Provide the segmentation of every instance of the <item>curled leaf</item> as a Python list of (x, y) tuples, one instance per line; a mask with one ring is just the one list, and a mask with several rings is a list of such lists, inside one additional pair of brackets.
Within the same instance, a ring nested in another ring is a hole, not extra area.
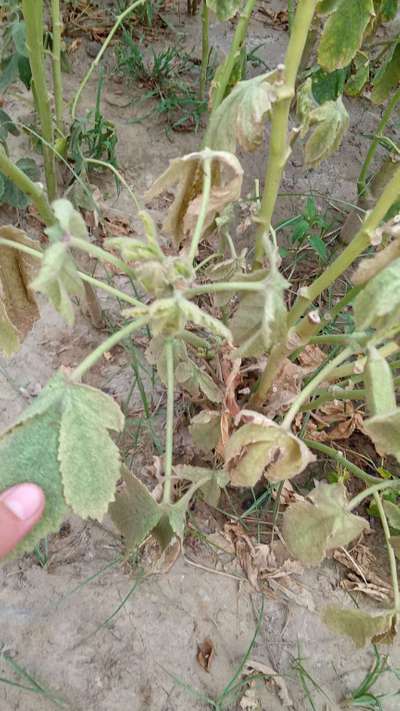
[(307, 140), (305, 146), (305, 160), (307, 167), (318, 165), (321, 161), (326, 159), (337, 150), (349, 125), (349, 115), (340, 96), (336, 101), (328, 101), (312, 110), (307, 118), (307, 122), (311, 129), (311, 134)]
[(291, 478), (303, 471), (309, 463), (316, 460), (303, 442), (271, 420), (262, 416), (257, 416), (256, 422), (245, 424), (233, 433), (226, 444), (224, 453), (225, 467), (229, 473), (232, 485), (250, 487), (255, 485), (263, 474), (268, 481), (276, 482)]
[(80, 298), (84, 298), (84, 287), (74, 262), (68, 251), (67, 244), (60, 242), (56, 242), (49, 247), (44, 254), (41, 266), (40, 272), (31, 284), (33, 289), (42, 293), (47, 297), (54, 307), (64, 318), (71, 327), (75, 319), (73, 302), (70, 297), (75, 296)]
[(213, 151), (206, 149), (171, 161), (169, 167), (155, 182), (152, 187), (145, 195), (145, 200), (150, 200), (174, 186), (178, 186), (174, 201), (170, 208), (163, 227), (167, 233), (172, 234), (177, 245), (185, 241), (195, 227), (199, 215), (202, 199), (202, 162), (207, 159), (212, 159), (212, 185), (203, 232), (207, 230), (226, 205), (238, 199), (240, 195), (243, 177), (243, 169), (235, 156), (225, 151)]
[(386, 639), (394, 634), (396, 621), (394, 613), (392, 611), (379, 614), (374, 616), (361, 610), (353, 609), (343, 609), (336, 606), (328, 606), (322, 613), (322, 621), (334, 632), (341, 635), (349, 636), (357, 648), (361, 648), (370, 642), (375, 643), (382, 641), (382, 636)]
[(195, 446), (204, 452), (209, 452), (216, 448), (221, 437), (221, 416), (219, 412), (210, 410), (203, 410), (193, 417), (190, 424), (189, 429), (191, 435)]
[(290, 505), (285, 512), (283, 518), (283, 533), (289, 552), (305, 564), (312, 566), (320, 563), (326, 555), (328, 551), (336, 547), (346, 545), (363, 532), (369, 529), (368, 523), (362, 518), (351, 513), (347, 509), (347, 494), (343, 483), (332, 484), (320, 483), (308, 496), (309, 501), (300, 502)]
[(68, 237), (68, 235), (82, 239), (87, 239), (88, 235), (86, 224), (80, 212), (74, 208), (71, 202), (66, 199), (62, 198), (52, 202), (52, 207), (58, 222), (53, 226), (46, 229), (46, 232), (50, 238), (58, 240)]
[(357, 330), (364, 331), (372, 326), (378, 329), (396, 324), (400, 314), (400, 258), (397, 258), (381, 271), (376, 274), (366, 285), (354, 300), (353, 308)]
[[(39, 263), (38, 259), (11, 247), (0, 245), (0, 347), (7, 356), (12, 355), (19, 347), (20, 343), (31, 329), (34, 323), (39, 317), (39, 310), (30, 285), (31, 280), (36, 273)], [(24, 232), (10, 225), (0, 227), (0, 238), (16, 242), (34, 249), (38, 249), (38, 243), (28, 238)]]
[(281, 72), (273, 71), (238, 83), (220, 105), (213, 114), (207, 134), (209, 145), (216, 150), (221, 150), (235, 152), (237, 144), (247, 151), (255, 150), (262, 143), (264, 132), (264, 124), (274, 102), (291, 95), (284, 83)]
[(321, 37), (318, 54), (318, 62), (323, 69), (330, 71), (347, 66), (351, 61), (361, 46), (365, 31), (374, 12), (373, 0), (358, 0), (354, 1), (344, 0), (337, 2), (320, 3), (320, 7), (325, 4), (325, 11), (330, 12)]

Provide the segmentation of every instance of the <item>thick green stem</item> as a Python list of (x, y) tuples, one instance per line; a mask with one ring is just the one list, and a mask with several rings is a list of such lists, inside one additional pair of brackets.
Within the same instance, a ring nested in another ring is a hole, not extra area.
[(350, 243), (330, 266), (308, 287), (301, 290), (301, 294), (289, 314), (289, 325), (294, 325), (317, 297), (340, 277), (362, 253), (369, 245), (374, 232), (390, 208), (400, 195), (400, 166), (385, 188), (373, 209), (368, 213), (360, 230)]
[(382, 502), (379, 494), (375, 493), (374, 498), (380, 517), (384, 533), (387, 549), (390, 569), (394, 600), (394, 606), (397, 613), (400, 613), (400, 597), (398, 579), (396, 556), (391, 543), (391, 536), (389, 526)]
[(26, 26), (27, 47), (29, 55), (37, 109), (41, 126), (42, 135), (44, 140), (43, 147), (44, 164), (48, 197), (50, 203), (57, 197), (57, 185), (55, 167), (55, 158), (53, 150), (54, 138), (50, 102), (46, 82), (44, 59), (43, 34), (44, 27), (43, 14), (43, 0), (22, 0), (22, 9)]
[(80, 363), (73, 371), (70, 378), (75, 381), (80, 381), (87, 371), (93, 367), (96, 363), (104, 354), (112, 349), (116, 345), (136, 331), (145, 326), (148, 318), (144, 317), (130, 323), (126, 326), (112, 335), (101, 344)]
[(333, 359), (326, 364), (319, 372), (302, 390), (296, 398), (285, 416), (281, 426), (289, 429), (296, 415), (302, 406), (308, 399), (321, 382), (325, 380), (327, 375), (345, 360), (351, 356), (353, 352), (353, 347), (347, 347)]
[(357, 478), (368, 484), (376, 484), (382, 481), (378, 478), (368, 474), (351, 462), (350, 462), (339, 452), (333, 448), (319, 442), (313, 440), (303, 439), (304, 443), (310, 448), (320, 452), (332, 459), (349, 471)]
[[(218, 78), (218, 83), (214, 90), (212, 98), (212, 112), (213, 114), (225, 97), (234, 67), (246, 38), (249, 22), (257, 0), (247, 0), (246, 4), (240, 16), (228, 55), (224, 61), (222, 74)], [(207, 131), (203, 144), (207, 147)]]
[(206, 0), (203, 0), (202, 11), (202, 58), (200, 80), (200, 84), (199, 93), (200, 99), (203, 99), (205, 95), (207, 76), (209, 56), (209, 12)]
[[(104, 54), (120, 26), (129, 15), (132, 12), (139, 6), (143, 4), (146, 0), (137, 0), (121, 13), (121, 14), (117, 16), (115, 23), (108, 35), (101, 48), (101, 49), (89, 68), (89, 69), (79, 86), (73, 101), (71, 109), (71, 114), (72, 120), (75, 120), (77, 107), (83, 91), (86, 85), (90, 79), (94, 71), (101, 61)], [(32, 0), (35, 2), (38, 0)]]
[(370, 145), (359, 176), (358, 183), (358, 193), (360, 197), (364, 195), (366, 191), (367, 183), (368, 171), (377, 149), (380, 139), (383, 135), (384, 130), (391, 116), (393, 111), (400, 99), (400, 87), (393, 95), (388, 104), (377, 127), (376, 134)]
[(25, 173), (21, 171), (15, 163), (10, 160), (5, 151), (4, 147), (0, 144), (0, 171), (7, 177), (26, 195), (31, 199), (43, 221), (49, 226), (55, 224), (56, 220), (55, 216), (43, 190), (38, 183), (33, 182)]
[(375, 484), (364, 490), (351, 499), (346, 508), (350, 511), (354, 510), (367, 498), (374, 495), (378, 492), (387, 489), (392, 489), (400, 487), (400, 480), (390, 480), (388, 481), (382, 481)]
[(63, 87), (61, 67), (61, 46), (62, 24), (60, 8), (60, 0), (51, 0), (52, 34), (52, 66), (53, 82), (56, 117), (56, 125), (59, 132), (63, 135)]
[(289, 96), (276, 102), (273, 106), (268, 158), (264, 186), (264, 191), (257, 220), (258, 226), (256, 233), (255, 260), (257, 264), (262, 263), (264, 255), (263, 235), (269, 232), (283, 172), (290, 153), (290, 148), (288, 138), (288, 128), (290, 105), (295, 92), (295, 82), (309, 31), (316, 7), (317, 0), (299, 0), (293, 21), (290, 38), (285, 59), (284, 80), (289, 92)]
[(212, 163), (212, 158), (206, 158), (203, 163), (203, 184), (202, 197), (200, 209), (193, 235), (188, 257), (188, 261), (192, 264), (197, 254), (198, 247), (202, 234), (207, 212), (211, 189), (211, 181), (212, 175), (211, 171)]
[(172, 474), (173, 452), (174, 416), (174, 343), (172, 338), (167, 340), (165, 347), (167, 382), (167, 406), (166, 429), (165, 462), (164, 469), (165, 475), (163, 497), (163, 502), (167, 504), (171, 504), (172, 486)]

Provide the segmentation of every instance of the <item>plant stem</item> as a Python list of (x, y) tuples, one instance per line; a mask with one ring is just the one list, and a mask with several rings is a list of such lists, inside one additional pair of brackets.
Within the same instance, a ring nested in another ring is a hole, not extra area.
[(56, 219), (45, 193), (38, 183), (33, 182), (24, 172), (20, 170), (16, 164), (10, 160), (5, 151), (4, 147), (0, 144), (0, 171), (7, 177), (26, 195), (30, 197), (40, 216), (48, 227), (56, 223)]
[(386, 515), (379, 494), (374, 493), (374, 498), (380, 517), (385, 538), (389, 561), (392, 584), (394, 600), (394, 606), (398, 614), (400, 611), (400, 597), (398, 579), (396, 557), (391, 542), (391, 535)]
[(378, 478), (368, 474), (351, 462), (350, 462), (339, 452), (333, 448), (316, 441), (307, 439), (303, 439), (304, 443), (311, 449), (319, 451), (335, 461), (349, 471), (358, 478), (368, 484), (376, 484), (382, 481)]
[[(86, 85), (90, 79), (94, 71), (99, 64), (103, 56), (119, 27), (129, 15), (134, 10), (145, 2), (145, 0), (137, 0), (127, 8), (119, 15), (118, 15), (114, 24), (103, 44), (98, 54), (90, 66), (88, 71), (81, 82), (74, 98), (71, 109), (71, 114), (72, 120), (75, 120), (77, 107), (83, 91)], [(35, 2), (38, 0), (32, 0)]]
[(364, 500), (370, 496), (374, 496), (376, 492), (381, 491), (387, 489), (400, 487), (400, 480), (390, 480), (388, 481), (382, 481), (371, 486), (361, 492), (351, 499), (347, 507), (348, 510), (351, 511), (357, 508)]
[(221, 282), (219, 283), (209, 283), (192, 287), (185, 290), (184, 295), (186, 297), (191, 297), (204, 294), (231, 291), (237, 292), (240, 291), (259, 291), (265, 289), (265, 284), (261, 282)]
[(165, 347), (167, 382), (167, 407), (166, 430), (165, 461), (165, 474), (163, 496), (163, 502), (167, 504), (171, 504), (172, 484), (173, 443), (174, 427), (174, 343), (171, 337), (166, 342)]
[(206, 0), (203, 0), (202, 11), (202, 58), (200, 80), (199, 96), (202, 100), (205, 95), (209, 56), (209, 12)]
[[(83, 272), (78, 271), (78, 276), (85, 282), (96, 288), (98, 288), (108, 293), (116, 298), (133, 306), (143, 306), (142, 302), (128, 295), (116, 288)], [(44, 254), (21, 243), (15, 242), (11, 240), (0, 238), (0, 244), (17, 250), (30, 255), (42, 261)]]
[[(362, 357), (350, 363), (337, 368), (327, 377), (327, 381), (335, 381), (339, 379), (349, 378), (353, 375), (362, 373), (366, 362), (366, 357)], [(400, 346), (394, 342), (389, 342), (379, 349), (378, 349), (381, 356), (386, 358), (400, 350)]]
[(317, 0), (299, 0), (293, 21), (290, 38), (285, 59), (284, 80), (290, 94), (287, 98), (279, 100), (272, 107), (272, 118), (268, 158), (263, 193), (260, 210), (257, 219), (258, 227), (256, 232), (255, 259), (256, 264), (262, 263), (264, 255), (263, 235), (269, 232), (284, 168), (290, 154), (290, 149), (288, 141), (288, 125), (291, 100), (294, 95), (296, 78), (316, 6)]
[(368, 171), (379, 144), (379, 140), (383, 135), (384, 130), (390, 118), (395, 107), (400, 100), (400, 87), (393, 95), (388, 104), (377, 127), (376, 134), (370, 145), (360, 173), (357, 185), (358, 189), (358, 193), (360, 197), (364, 195), (366, 191)]
[(52, 32), (52, 68), (56, 118), (56, 126), (61, 135), (63, 133), (63, 86), (61, 68), (61, 41), (62, 25), (60, 7), (60, 0), (51, 0)]
[(104, 262), (112, 264), (120, 270), (131, 276), (133, 275), (133, 270), (122, 260), (92, 243), (86, 241), (72, 236), (70, 239), (70, 243), (71, 247), (79, 249), (96, 258)]
[(293, 22), (294, 18), (294, 11), (295, 13), (294, 6), (294, 0), (288, 0), (288, 21), (289, 33), (293, 32), (292, 31)]
[(55, 167), (55, 157), (53, 151), (54, 138), (50, 102), (46, 84), (44, 60), (43, 33), (44, 24), (43, 17), (43, 0), (22, 0), (22, 9), (26, 27), (27, 46), (31, 68), (37, 108), (43, 137), (46, 143), (43, 144), (43, 155), (48, 197), (50, 203), (56, 198), (57, 190), (57, 185)]
[(80, 363), (73, 371), (70, 377), (75, 381), (80, 381), (87, 371), (94, 366), (99, 359), (121, 341), (129, 336), (134, 332), (145, 326), (148, 318), (144, 317), (132, 322), (112, 335), (101, 344)]
[(211, 170), (212, 162), (212, 158), (206, 158), (203, 163), (203, 187), (201, 204), (199, 213), (193, 235), (188, 258), (189, 263), (192, 265), (197, 254), (198, 246), (200, 241), (207, 212), (211, 189), (211, 181), (212, 175)]
[(285, 416), (282, 423), (282, 427), (289, 429), (293, 420), (303, 404), (311, 395), (321, 382), (323, 382), (328, 374), (341, 363), (352, 355), (353, 351), (353, 347), (347, 347), (334, 358), (325, 365), (319, 372), (302, 390), (296, 398)]
[(311, 344), (333, 345), (342, 344), (347, 344), (357, 342), (359, 343), (366, 340), (366, 336), (365, 332), (352, 332), (354, 333), (335, 334), (315, 336), (311, 337), (308, 342)]
[[(249, 22), (257, 0), (247, 0), (246, 4), (243, 10), (240, 14), (240, 18), (236, 28), (235, 32), (229, 52), (223, 64), (223, 70), (213, 93), (212, 100), (212, 111), (211, 116), (222, 102), (226, 94), (234, 67), (246, 38)], [(204, 145), (207, 146), (207, 131), (204, 141)]]
[(292, 326), (305, 312), (311, 303), (339, 277), (362, 253), (369, 246), (372, 235), (390, 208), (400, 195), (400, 166), (387, 184), (382, 194), (376, 203), (375, 207), (368, 213), (359, 231), (351, 242), (325, 271), (308, 287), (301, 290), (301, 294), (289, 314), (289, 322)]
[[(364, 388), (354, 389), (344, 389), (339, 387), (335, 387), (331, 390), (319, 390), (314, 393), (316, 397), (309, 403), (301, 407), (302, 412), (319, 409), (323, 404), (332, 400), (365, 400), (366, 396), (366, 391)], [(395, 386), (400, 385), (400, 377), (392, 379)]]

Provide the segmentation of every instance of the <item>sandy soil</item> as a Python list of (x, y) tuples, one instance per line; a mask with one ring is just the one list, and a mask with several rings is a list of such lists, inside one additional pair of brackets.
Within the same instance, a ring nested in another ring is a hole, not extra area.
[[(295, 578), (288, 591), (275, 586), (267, 592), (261, 609), (261, 595), (252, 588), (237, 565), (224, 563), (207, 549), (188, 542), (183, 554), (169, 572), (137, 579), (139, 568), (119, 563), (120, 543), (107, 520), (102, 527), (72, 518), (59, 534), (49, 540), (48, 565), (43, 569), (33, 556), (5, 565), (0, 571), (0, 645), (14, 660), (72, 711), (183, 711), (210, 708), (204, 697), (216, 699), (234, 676), (259, 624), (259, 632), (249, 657), (270, 666), (285, 678), (295, 711), (311, 709), (293, 662), (301, 656), (303, 665), (325, 693), (321, 693), (310, 685), (315, 710), (330, 711), (358, 684), (373, 662), (373, 649), (355, 652), (351, 644), (332, 635), (319, 620), (319, 611), (328, 600), (352, 606), (352, 600), (339, 586), (345, 570), (333, 561)], [(72, 366), (103, 337), (82, 315), (71, 332), (49, 306), (43, 305), (41, 320), (35, 326), (18, 355), (9, 361), (0, 360), (0, 425), (8, 425), (60, 365)], [(302, 172), (300, 151), (295, 149), (286, 171), (282, 191), (296, 194), (279, 204), (278, 216), (292, 216), (302, 202), (298, 194), (314, 192), (321, 206), (328, 197), (352, 202), (355, 197), (355, 182), (368, 140), (362, 135), (373, 131), (380, 114), (365, 100), (348, 101), (352, 123), (341, 150), (318, 170)], [(136, 114), (134, 105), (124, 109), (114, 103), (120, 95), (120, 86), (109, 79), (104, 97), (105, 115), (117, 125), (120, 166), (127, 180), (141, 193), (168, 164), (168, 160), (199, 147), (200, 134), (173, 134), (171, 138), (156, 119), (140, 124), (129, 123)], [(132, 380), (132, 371), (120, 351), (110, 363), (105, 361), (91, 374), (89, 382), (102, 387), (122, 402)], [(271, 68), (282, 59), (288, 35), (279, 28), (272, 27), (261, 14), (252, 23), (249, 47), (264, 43), (259, 54)], [(0, 681), (0, 711), (44, 711), (56, 707), (54, 700), (7, 684)], [(100, 183), (110, 205), (135, 220), (129, 199), (124, 192), (115, 200), (112, 180), (105, 176)], [(255, 178), (263, 179), (266, 148), (253, 156), (242, 156), (250, 190)], [(214, 643), (215, 655), (207, 673), (196, 660), (197, 645), (208, 638)], [(183, 17), (179, 32), (185, 32), (187, 47), (199, 50), (198, 21)], [(273, 686), (262, 690), (262, 708), (270, 711), (285, 708)], [(228, 46), (231, 30), (214, 23), (211, 29), (211, 40), (222, 50)], [(88, 60), (84, 41), (73, 59), (73, 68), (77, 73)], [(399, 683), (388, 674), (379, 681), (380, 690), (395, 691)], [(97, 84), (90, 82), (81, 109), (93, 106)], [(0, 678), (18, 680), (8, 665), (0, 657)], [(67, 98), (76, 87), (76, 72), (65, 76)], [(227, 698), (223, 709), (237, 709), (242, 692)], [(400, 646), (396, 643), (390, 650), (392, 666), (400, 665)], [(384, 579), (387, 575), (386, 564), (378, 552), (377, 570)], [(400, 702), (388, 699), (383, 702), (385, 711), (394, 711)], [(286, 3), (272, 2), (267, 7), (280, 10)], [(11, 113), (19, 98), (14, 97), (6, 107)], [(370, 606), (367, 599), (359, 596), (356, 604)], [(212, 522), (201, 521), (207, 533), (212, 529)], [(174, 41), (173, 35), (167, 33), (165, 43)]]

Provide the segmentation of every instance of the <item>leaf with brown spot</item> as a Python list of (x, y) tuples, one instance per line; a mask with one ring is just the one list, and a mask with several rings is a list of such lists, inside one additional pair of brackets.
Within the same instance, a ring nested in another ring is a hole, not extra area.
[[(11, 247), (0, 245), (0, 346), (6, 355), (12, 355), (19, 347), (20, 343), (31, 329), (34, 323), (40, 316), (38, 306), (29, 284), (36, 274), (40, 263), (38, 259)], [(29, 238), (26, 233), (12, 226), (8, 225), (0, 228), (0, 237), (29, 247), (39, 251), (37, 242)]]
[(208, 638), (198, 645), (196, 658), (199, 664), (206, 672), (210, 672), (210, 667), (214, 657), (215, 652), (213, 642)]
[(163, 227), (166, 232), (174, 237), (175, 242), (178, 246), (187, 240), (196, 225), (202, 202), (202, 188), (203, 184), (202, 163), (207, 159), (212, 159), (212, 184), (206, 217), (203, 227), (203, 234), (213, 223), (216, 217), (224, 208), (228, 204), (237, 200), (240, 196), (243, 177), (243, 170), (237, 158), (231, 153), (224, 151), (213, 151), (206, 149), (200, 152), (192, 153), (171, 161), (169, 167), (155, 182), (145, 196), (146, 202), (177, 185), (177, 189), (174, 201), (170, 208)]

